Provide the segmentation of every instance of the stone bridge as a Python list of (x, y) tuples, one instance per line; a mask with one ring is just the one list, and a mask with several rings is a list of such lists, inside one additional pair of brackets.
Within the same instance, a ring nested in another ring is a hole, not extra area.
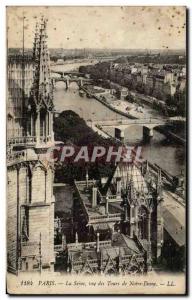
[(70, 85), (70, 83), (74, 82), (77, 83), (78, 86), (81, 87), (85, 84), (89, 84), (93, 82), (93, 80), (82, 76), (85, 76), (85, 74), (78, 72), (68, 72), (54, 71), (52, 72), (61, 76), (59, 77), (53, 77), (52, 75), (52, 80), (53, 86), (55, 89), (57, 81), (58, 82), (64, 82), (66, 86), (66, 89), (68, 89)]
[(73, 76), (79, 76), (77, 77), (81, 76), (84, 77), (85, 75), (85, 74), (80, 72), (74, 71), (56, 71), (52, 70), (51, 72), (59, 75), (62, 77), (65, 77), (66, 75)]
[(134, 125), (137, 125), (143, 127), (143, 135), (144, 139), (149, 139), (153, 137), (153, 129), (159, 127), (159, 126), (163, 126), (169, 123), (169, 119), (160, 118), (162, 119), (154, 118), (144, 118), (140, 119), (130, 119), (112, 120), (100, 121), (92, 122), (92, 124), (101, 129), (110, 128), (110, 127), (115, 128), (115, 137), (121, 140), (125, 139), (124, 138), (124, 130)]

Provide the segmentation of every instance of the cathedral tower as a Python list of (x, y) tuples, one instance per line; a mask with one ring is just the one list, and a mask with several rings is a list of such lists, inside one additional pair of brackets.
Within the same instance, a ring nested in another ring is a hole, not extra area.
[(17, 273), (21, 271), (52, 271), (54, 267), (54, 200), (52, 182), (53, 184), (53, 164), (42, 159), (42, 154), (46, 152), (48, 148), (54, 145), (53, 126), (53, 99), (52, 86), (50, 78), (50, 60), (47, 45), (46, 24), (46, 20), (42, 17), (40, 25), (36, 27), (33, 56), (33, 78), (30, 90), (29, 96), (26, 100), (25, 114), (27, 118), (25, 134), (19, 137), (13, 136), (8, 138), (7, 173), (7, 234), (8, 270)]

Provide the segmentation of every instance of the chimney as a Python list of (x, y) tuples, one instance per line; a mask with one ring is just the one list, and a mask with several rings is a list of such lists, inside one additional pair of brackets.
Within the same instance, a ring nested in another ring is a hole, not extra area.
[(88, 188), (89, 175), (88, 174), (88, 169), (86, 169), (86, 188)]
[(117, 185), (117, 189), (116, 193), (117, 195), (121, 195), (121, 179), (119, 176), (116, 180)]
[(75, 238), (75, 243), (78, 244), (78, 233), (76, 231)]
[(96, 246), (96, 250), (98, 254), (99, 251), (99, 235), (100, 235), (98, 231), (97, 233), (97, 237)]
[(106, 204), (105, 209), (105, 213), (107, 216), (109, 212), (108, 209), (108, 196), (106, 196), (106, 201), (105, 205)]
[(93, 187), (92, 190), (92, 208), (96, 207), (97, 205), (97, 187)]

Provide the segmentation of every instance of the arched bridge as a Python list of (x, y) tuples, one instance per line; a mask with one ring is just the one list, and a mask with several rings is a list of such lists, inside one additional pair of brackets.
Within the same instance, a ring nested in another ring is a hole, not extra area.
[(156, 118), (144, 118), (140, 119), (129, 119), (113, 120), (109, 120), (92, 122), (92, 124), (101, 129), (110, 128), (110, 127), (115, 128), (115, 137), (119, 139), (123, 139), (124, 137), (124, 130), (134, 125), (142, 126), (143, 128), (143, 133), (144, 139), (148, 139), (152, 137), (153, 137), (153, 129), (157, 127), (166, 125), (170, 122), (169, 118), (163, 119), (165, 118), (160, 119)]
[(93, 82), (93, 80), (88, 78), (84, 77), (85, 75), (84, 73), (76, 72), (69, 72), (53, 71), (53, 73), (60, 75), (60, 77), (56, 77), (52, 76), (53, 87), (55, 88), (57, 82), (64, 82), (66, 86), (66, 89), (68, 89), (70, 85), (70, 83), (75, 82), (76, 82), (79, 87), (81, 87), (85, 84), (89, 84)]
[(80, 76), (84, 77), (85, 75), (85, 74), (80, 72), (74, 71), (56, 71), (52, 70), (51, 72), (59, 75), (62, 77), (67, 76), (65, 75), (74, 76)]

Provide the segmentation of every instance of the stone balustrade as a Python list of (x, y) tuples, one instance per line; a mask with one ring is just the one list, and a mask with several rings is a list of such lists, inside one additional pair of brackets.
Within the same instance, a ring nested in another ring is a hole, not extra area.
[(106, 222), (120, 221), (121, 219), (121, 213), (117, 213), (115, 214), (102, 215), (94, 216), (90, 216), (89, 219), (89, 224), (101, 223)]
[[(37, 137), (35, 136), (22, 136), (20, 137), (15, 137), (8, 139), (7, 144), (10, 145), (33, 145), (37, 143)], [(48, 136), (40, 136), (39, 141), (41, 143), (46, 143), (52, 140), (52, 138), (49, 134)]]

